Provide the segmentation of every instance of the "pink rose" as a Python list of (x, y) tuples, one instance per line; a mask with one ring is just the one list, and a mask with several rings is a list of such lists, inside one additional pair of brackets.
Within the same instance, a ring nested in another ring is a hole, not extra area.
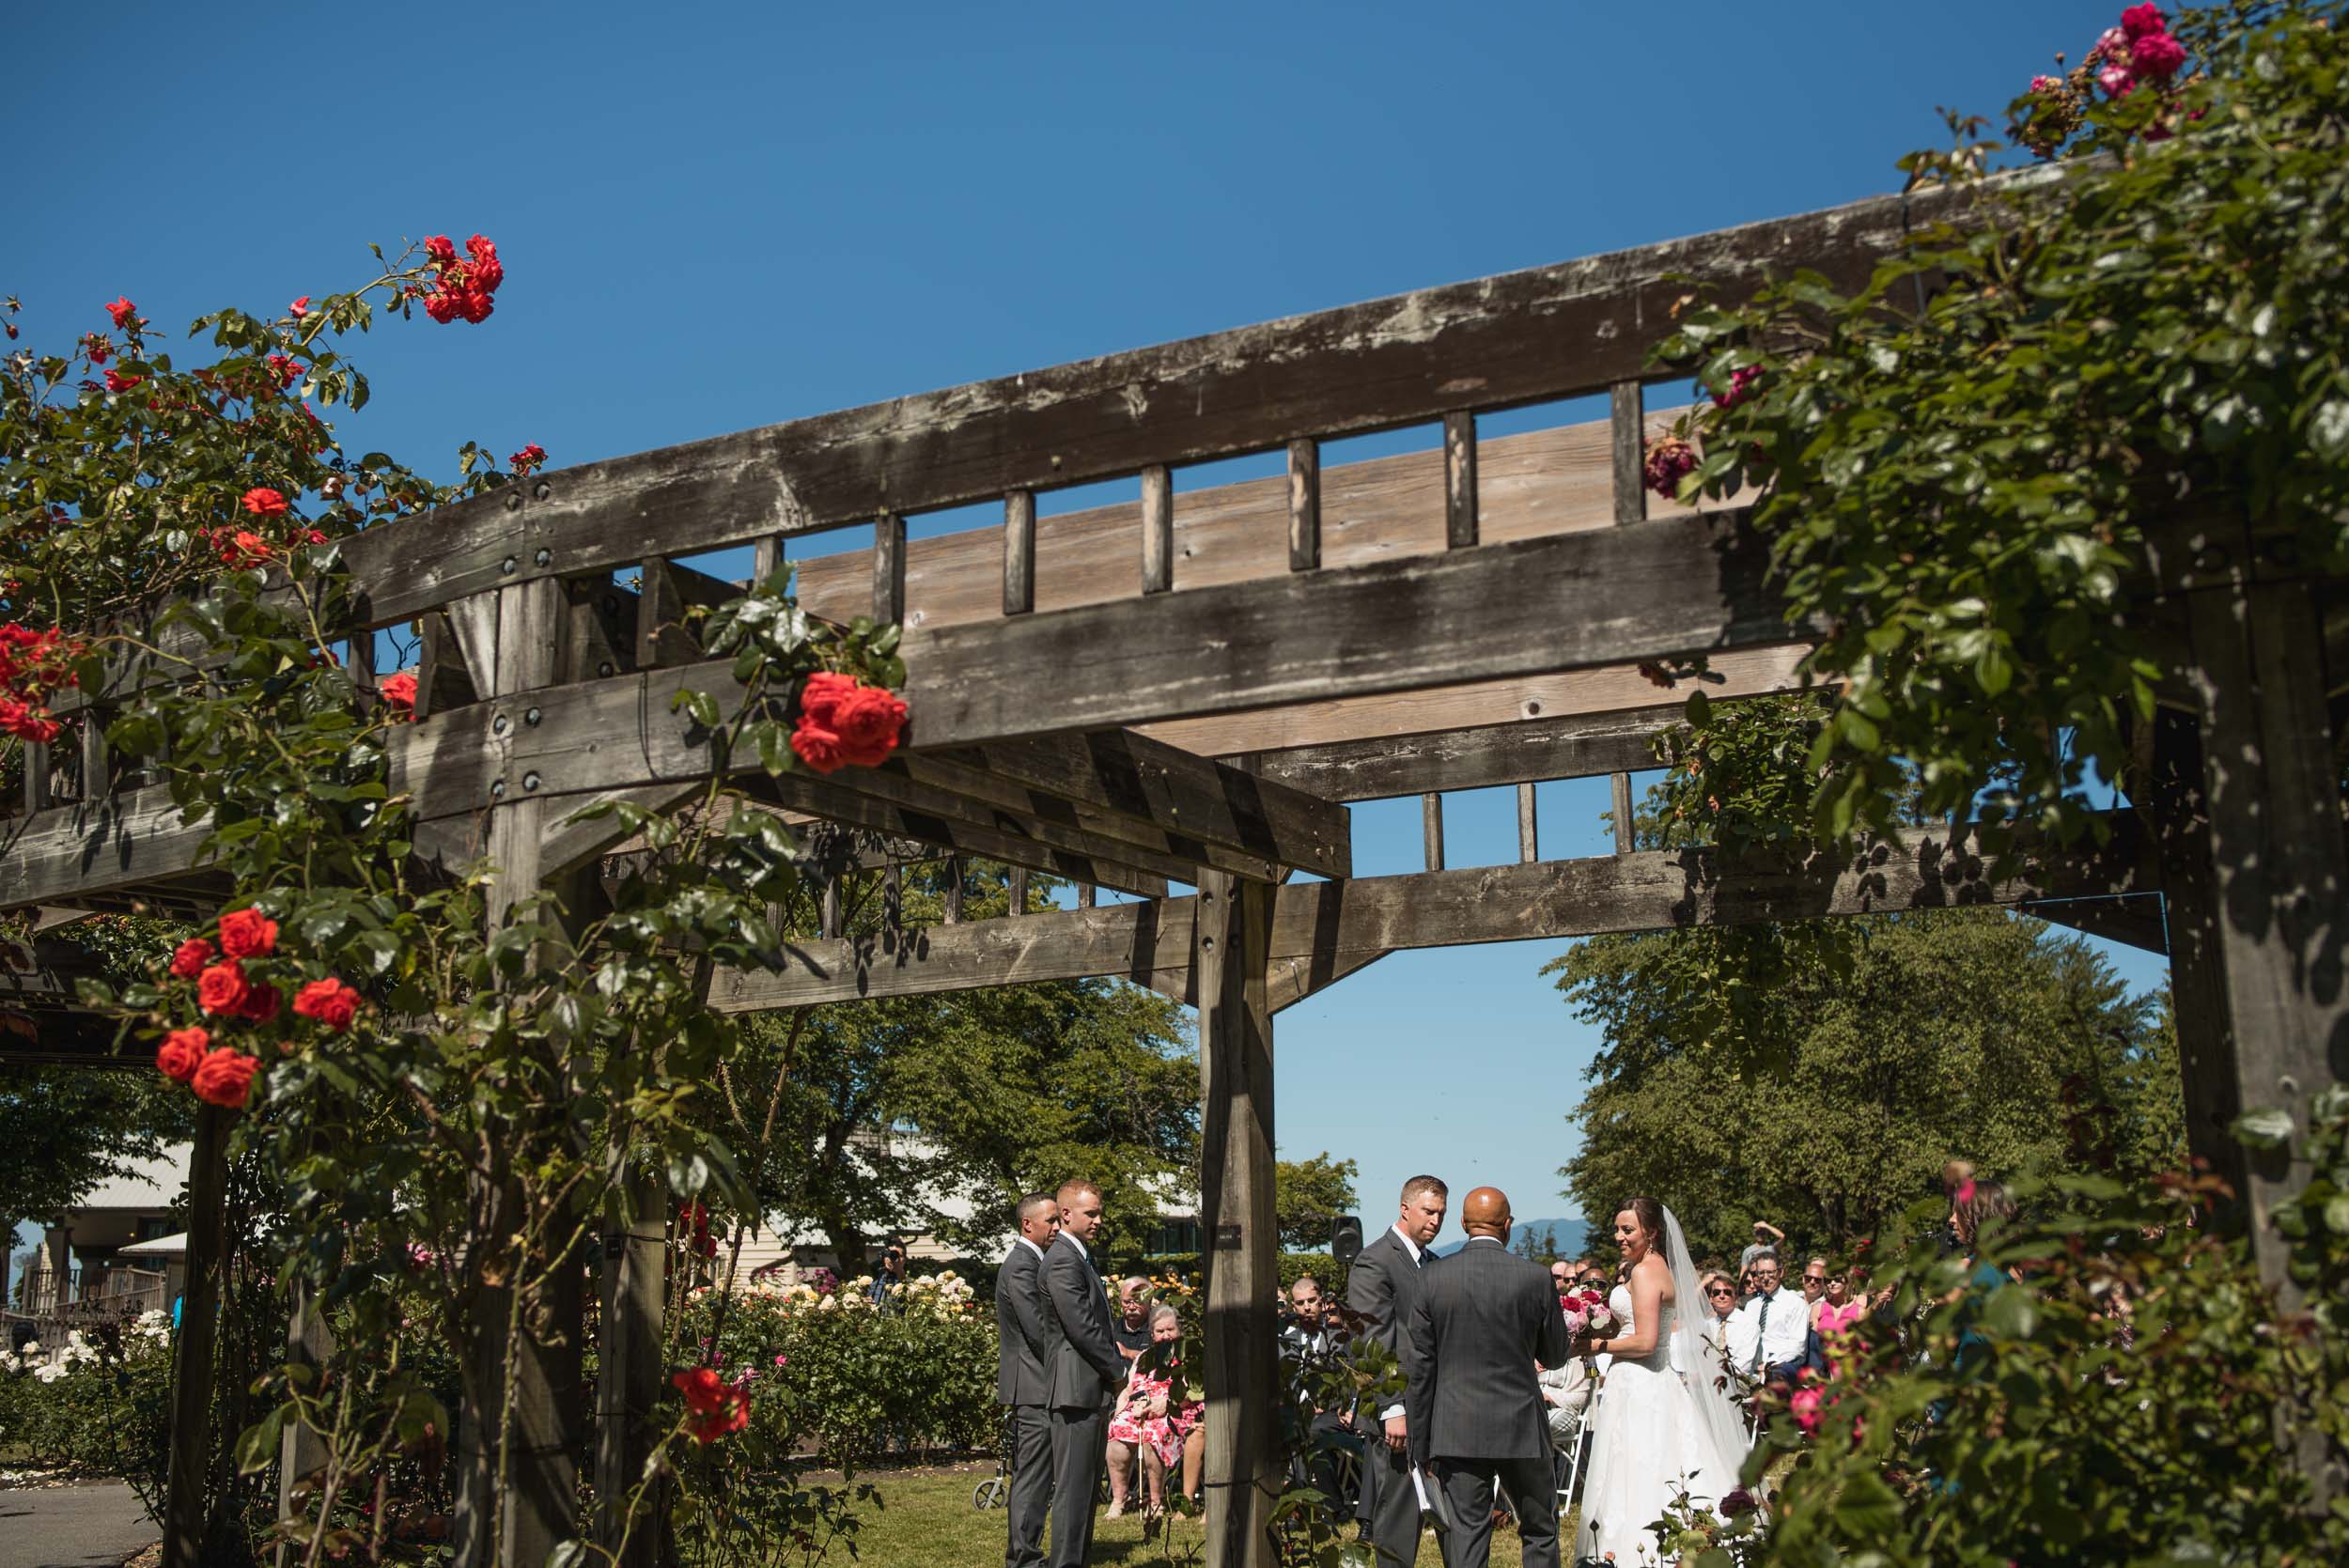
[(2186, 53), (2183, 45), (2172, 36), (2165, 32), (2156, 32), (2135, 39), (2131, 47), (2131, 67), (2134, 72), (2157, 81), (2167, 81), (2186, 63)]
[(2157, 5), (2146, 3), (2128, 7), (2121, 13), (2120, 29), (2128, 40), (2133, 42), (2148, 36), (2167, 33), (2167, 19)]

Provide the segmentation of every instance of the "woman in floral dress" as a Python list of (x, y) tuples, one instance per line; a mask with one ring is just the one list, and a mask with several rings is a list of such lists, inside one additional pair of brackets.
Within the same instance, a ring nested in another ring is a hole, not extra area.
[[(1149, 1370), (1156, 1356), (1146, 1351), (1137, 1361), (1112, 1415), (1108, 1430), (1109, 1442), (1141, 1450), (1147, 1499), (1145, 1518), (1155, 1519), (1163, 1513), (1165, 1475), (1180, 1464), (1187, 1489), (1198, 1463), (1193, 1452), (1204, 1447), (1204, 1401), (1193, 1398), (1174, 1399), (1174, 1384), (1183, 1381), (1180, 1367), (1171, 1364)], [(1181, 1338), (1180, 1317), (1174, 1307), (1160, 1302), (1151, 1312), (1150, 1328), (1153, 1345), (1170, 1344)]]

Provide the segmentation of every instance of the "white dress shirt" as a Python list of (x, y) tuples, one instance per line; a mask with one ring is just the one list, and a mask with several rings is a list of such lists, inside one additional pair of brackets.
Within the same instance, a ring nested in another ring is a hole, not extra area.
[(1758, 1294), (1738, 1307), (1725, 1325), (1731, 1364), (1739, 1372), (1750, 1373), (1757, 1370), (1756, 1353), (1760, 1352), (1758, 1370), (1766, 1374), (1769, 1368), (1798, 1358), (1804, 1353), (1810, 1327), (1809, 1304), (1798, 1292), (1782, 1288), (1766, 1295)]

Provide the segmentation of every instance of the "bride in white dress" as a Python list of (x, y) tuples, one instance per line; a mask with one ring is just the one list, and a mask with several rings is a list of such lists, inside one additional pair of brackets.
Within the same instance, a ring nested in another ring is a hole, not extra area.
[[(1615, 1237), (1626, 1266), (1625, 1282), (1612, 1289), (1610, 1304), (1621, 1322), (1613, 1335), (1586, 1339), (1584, 1350), (1612, 1356), (1594, 1425), (1595, 1440), (1573, 1552), (1576, 1560), (1613, 1560), (1623, 1568), (1658, 1560), (1657, 1537), (1650, 1528), (1682, 1492), (1710, 1509), (1735, 1487), (1747, 1449), (1744, 1420), (1735, 1401), (1719, 1385), (1719, 1354), (1706, 1346), (1701, 1327), (1703, 1298), (1679, 1224), (1656, 1200), (1632, 1198), (1614, 1218)], [(1691, 1370), (1686, 1380), (1673, 1368), (1675, 1346), (1680, 1365)], [(1692, 1305), (1686, 1316), (1676, 1310), (1683, 1301)]]

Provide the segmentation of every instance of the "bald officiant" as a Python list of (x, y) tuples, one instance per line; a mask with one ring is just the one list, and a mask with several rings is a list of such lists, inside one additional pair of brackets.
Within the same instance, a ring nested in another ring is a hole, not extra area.
[(1440, 1485), (1454, 1521), (1447, 1556), (1450, 1568), (1487, 1568), (1496, 1482), (1505, 1488), (1517, 1511), (1525, 1568), (1559, 1568), (1556, 1501), (1545, 1410), (1535, 1365), (1559, 1366), (1569, 1360), (1573, 1349), (1548, 1270), (1508, 1250), (1511, 1209), (1502, 1191), (1487, 1186), (1469, 1192), (1459, 1213), (1469, 1240), (1440, 1266), (1424, 1272), (1411, 1312), (1405, 1356), (1409, 1457)]

